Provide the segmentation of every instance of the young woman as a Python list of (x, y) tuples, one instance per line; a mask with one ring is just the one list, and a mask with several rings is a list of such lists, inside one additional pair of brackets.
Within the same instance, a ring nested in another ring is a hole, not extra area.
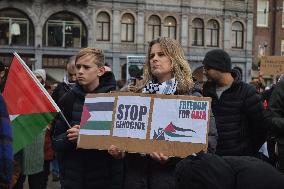
[[(175, 40), (166, 37), (162, 37), (150, 42), (149, 45), (146, 62), (144, 69), (143, 80), (140, 86), (137, 87), (137, 92), (153, 94), (182, 95), (186, 95), (201, 96), (201, 94), (194, 89), (194, 85), (189, 64), (186, 59), (181, 45)], [(170, 158), (159, 152), (154, 152), (149, 155), (131, 154), (127, 154), (125, 158), (125, 177), (124, 188), (127, 189), (133, 188), (138, 189), (153, 189), (151, 188), (160, 189), (170, 189), (174, 188), (174, 176), (173, 176), (176, 163), (182, 159), (174, 157)], [(215, 122), (213, 117), (211, 117), (209, 136), (209, 141), (208, 152), (215, 152), (217, 141), (217, 132), (215, 128)]]

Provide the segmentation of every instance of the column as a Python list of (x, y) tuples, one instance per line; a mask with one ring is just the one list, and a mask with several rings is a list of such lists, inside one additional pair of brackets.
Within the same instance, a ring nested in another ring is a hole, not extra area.
[[(137, 33), (136, 31), (137, 35), (136, 34), (137, 38), (137, 51), (141, 53), (145, 52), (144, 51), (144, 45), (145, 37), (144, 39), (145, 33), (145, 25), (144, 27), (145, 23), (144, 20), (145, 14), (143, 10), (143, 9), (138, 11), (137, 24)], [(139, 8), (140, 10), (140, 7)]]

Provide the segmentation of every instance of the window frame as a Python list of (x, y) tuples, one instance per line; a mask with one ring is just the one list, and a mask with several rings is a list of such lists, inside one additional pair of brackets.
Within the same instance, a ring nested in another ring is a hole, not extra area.
[[(135, 20), (133, 15), (129, 13), (125, 13), (122, 17), (121, 22), (121, 42), (133, 42), (135, 41), (134, 37), (135, 31)], [(127, 17), (125, 16), (130, 15), (132, 19), (131, 18), (131, 22), (127, 22), (127, 20), (125, 23), (123, 19), (128, 19), (123, 17)], [(124, 34), (123, 30), (124, 28), (125, 32)], [(124, 37), (125, 39), (122, 38)], [(132, 32), (131, 30), (132, 28)]]
[[(257, 0), (257, 8), (256, 12), (257, 10), (256, 21), (256, 26), (259, 27), (268, 27), (269, 7), (269, 2), (268, 0)], [(260, 8), (260, 3), (261, 1), (264, 2), (266, 2), (266, 7), (264, 9), (260, 9), (261, 7)], [(259, 22), (262, 21), (260, 18), (261, 16), (264, 17), (265, 20), (264, 21), (263, 19), (264, 24)]]
[[(192, 46), (204, 46), (204, 22), (203, 20), (199, 18), (195, 18), (192, 22)], [(199, 27), (193, 23), (196, 21), (200, 21), (202, 26), (200, 27)], [(199, 38), (199, 33), (201, 33), (201, 44), (198, 44)]]
[[(211, 35), (206, 35), (211, 37), (208, 38), (207, 36), (206, 45), (208, 47), (219, 47), (220, 31), (220, 26), (217, 20), (213, 19), (212, 19), (208, 21), (207, 24), (206, 31)], [(213, 42), (214, 44), (213, 38), (214, 40), (214, 35), (216, 35), (216, 43), (218, 44), (214, 45)], [(211, 29), (209, 26), (210, 22), (212, 22), (213, 26)], [(214, 21), (217, 25), (217, 28), (214, 28)], [(209, 39), (211, 40), (208, 40)]]
[[(148, 23), (148, 36), (149, 40), (151, 40), (155, 39), (160, 36), (161, 36), (161, 20), (159, 16), (155, 15), (151, 15), (149, 18)], [(149, 21), (151, 21), (151, 18), (157, 18), (159, 22), (160, 23), (155, 24), (154, 22), (153, 24)], [(158, 35), (155, 35), (156, 31), (157, 29), (158, 31)]]
[[(171, 16), (167, 16), (164, 21), (164, 29), (166, 36), (167, 37), (175, 39), (177, 38), (177, 19), (176, 21), (175, 17)], [(167, 20), (167, 19), (171, 19), (175, 22), (174, 23), (172, 26), (171, 22), (167, 23), (166, 24)], [(172, 37), (173, 36), (175, 37)]]
[[(108, 13), (103, 11), (104, 12), (100, 12), (97, 16), (97, 27), (96, 40), (99, 41), (110, 41), (110, 15)], [(100, 15), (101, 14), (106, 14), (108, 17), (108, 21), (99, 21), (98, 19)], [(99, 39), (98, 36), (99, 27), (101, 27), (101, 29)], [(107, 34), (105, 34), (105, 25), (107, 29)], [(106, 35), (106, 39), (105, 37)]]
[[(242, 23), (238, 21), (234, 22), (232, 25), (232, 29), (231, 32), (232, 32), (231, 36), (232, 42), (231, 47), (234, 48), (239, 49), (243, 49), (244, 45), (244, 27)], [(233, 28), (234, 26), (234, 24), (240, 24), (241, 28), (240, 30), (236, 29)], [(241, 41), (241, 45), (238, 45), (238, 42)], [(239, 33), (241, 37), (240, 38), (242, 39), (237, 38), (239, 37)], [(234, 45), (235, 43), (235, 47)]]

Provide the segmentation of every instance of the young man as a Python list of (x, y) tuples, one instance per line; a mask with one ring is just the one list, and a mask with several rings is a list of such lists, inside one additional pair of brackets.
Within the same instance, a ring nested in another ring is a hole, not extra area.
[(76, 67), (77, 84), (60, 100), (59, 105), (72, 128), (69, 128), (62, 118), (55, 121), (55, 138), (63, 137), (58, 140), (56, 144), (54, 142), (54, 148), (60, 155), (59, 159), (62, 176), (61, 184), (64, 189), (89, 189), (98, 188), (103, 189), (118, 188), (122, 188), (122, 163), (120, 159), (122, 157), (122, 153), (110, 150), (111, 156), (107, 151), (99, 150), (94, 150), (76, 149), (76, 142), (78, 138), (80, 126), (80, 121), (86, 93), (106, 93), (116, 89), (114, 76), (112, 72), (105, 73), (104, 62), (104, 55), (102, 50), (94, 48), (83, 48), (78, 54), (75, 61)]
[(203, 61), (204, 69), (204, 75), (207, 77), (208, 81), (204, 84), (203, 89), (204, 96), (211, 97), (212, 99), (212, 110), (216, 120), (216, 125), (219, 137), (217, 145), (216, 154), (221, 155), (229, 155), (233, 156), (242, 155), (250, 155), (254, 156), (258, 155), (258, 151), (264, 142), (266, 134), (266, 127), (263, 106), (260, 98), (257, 94), (255, 89), (250, 85), (238, 80), (234, 80), (231, 74), (231, 57), (223, 50), (218, 49), (207, 52)]

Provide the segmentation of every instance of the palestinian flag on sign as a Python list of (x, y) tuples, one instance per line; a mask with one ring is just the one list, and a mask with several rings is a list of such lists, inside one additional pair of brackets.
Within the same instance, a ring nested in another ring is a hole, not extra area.
[(154, 130), (154, 134), (153, 138), (157, 140), (164, 140), (166, 139), (165, 135), (169, 137), (192, 137), (191, 133), (197, 133), (194, 130), (190, 129), (186, 129), (178, 127), (171, 122), (164, 128), (165, 129), (159, 128), (157, 132), (155, 131)]
[(36, 136), (41, 133), (46, 126), (51, 122), (60, 110), (59, 109), (48, 93), (35, 77), (32, 72), (20, 57), (17, 53), (14, 53), (14, 57), (11, 64), (8, 75), (3, 94), (3, 96), (7, 105), (8, 112), (10, 116), (13, 132), (13, 147), (14, 153), (16, 153), (27, 145), (32, 143)]
[(82, 111), (81, 121), (80, 126), (81, 124), (80, 134), (89, 135), (110, 135), (110, 131), (112, 126), (112, 117), (114, 105), (114, 102), (115, 98), (113, 97), (92, 97), (90, 98), (86, 97), (85, 99), (85, 103), (83, 107), (83, 113)]

